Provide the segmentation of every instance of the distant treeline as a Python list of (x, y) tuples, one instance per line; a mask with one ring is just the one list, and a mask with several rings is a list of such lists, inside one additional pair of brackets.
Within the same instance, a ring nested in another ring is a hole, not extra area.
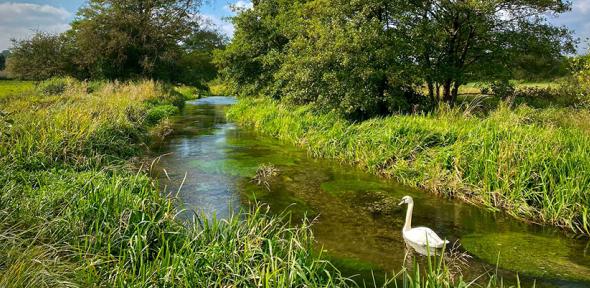
[(7, 50), (3, 50), (5, 51), (0, 52), (0, 71), (4, 70), (5, 68), (6, 59), (9, 53), (9, 51)]
[(216, 77), (216, 68), (211, 62), (213, 49), (223, 48), (228, 39), (198, 19), (198, 11), (201, 1), (190, 0), (91, 0), (79, 10), (76, 18), (71, 24), (71, 29), (59, 35), (37, 33), (32, 38), (23, 40), (14, 40), (6, 65), (9, 75), (18, 79), (41, 80), (56, 76), (71, 76), (81, 79), (120, 79), (149, 78), (191, 84), (201, 84)]
[(408, 1), (368, 0), (360, 1), (338, 0), (253, 0), (253, 8), (242, 12), (233, 19), (236, 30), (232, 43), (215, 58), (225, 78), (237, 93), (245, 95), (265, 95), (288, 100), (295, 103), (317, 103), (319, 107), (337, 111), (351, 118), (358, 119), (401, 111), (407, 111), (428, 103), (445, 102), (456, 103), (459, 88), (470, 81), (487, 82), (523, 79), (555, 78), (567, 74), (567, 55), (574, 52), (575, 41), (567, 29), (550, 25), (545, 15), (562, 13), (571, 9), (568, 1)]

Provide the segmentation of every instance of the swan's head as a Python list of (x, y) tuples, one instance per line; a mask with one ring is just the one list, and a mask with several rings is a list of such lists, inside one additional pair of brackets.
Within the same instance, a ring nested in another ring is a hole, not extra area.
[(413, 200), (411, 196), (404, 196), (401, 200), (401, 202), (397, 205), (409, 204), (413, 203)]

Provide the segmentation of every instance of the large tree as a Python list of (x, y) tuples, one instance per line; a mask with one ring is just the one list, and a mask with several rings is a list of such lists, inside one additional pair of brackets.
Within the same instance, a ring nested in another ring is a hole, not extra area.
[(364, 119), (371, 116), (409, 110), (413, 104), (417, 104), (411, 87), (418, 81), (412, 78), (412, 60), (402, 53), (410, 48), (411, 43), (400, 41), (400, 37), (387, 28), (388, 22), (387, 11), (383, 9), (389, 1), (385, 0), (375, 0), (355, 1), (341, 0), (319, 1), (308, 2), (301, 9), (302, 27), (291, 41), (285, 50), (285, 58), (280, 70), (275, 75), (275, 79), (282, 84), (282, 94), (288, 100), (300, 103), (315, 102), (321, 107), (335, 110), (352, 119)]
[(391, 1), (382, 0), (255, 0), (253, 9), (244, 11), (233, 19), (236, 29), (234, 40), (216, 59), (224, 75), (242, 95), (264, 94), (276, 98), (284, 97), (301, 102), (317, 102), (322, 108), (335, 109), (356, 119), (415, 106), (412, 90), (421, 91), (417, 86), (426, 85), (431, 101), (455, 101), (460, 86), (470, 81), (504, 79), (512, 77), (515, 71), (522, 71), (524, 58), (545, 59), (550, 62), (562, 56), (564, 52), (572, 51), (572, 41), (569, 31), (549, 24), (545, 16), (569, 10), (569, 4), (560, 0), (406, 0)]
[(181, 73), (175, 80), (184, 83), (196, 86), (204, 89), (207, 83), (217, 77), (217, 68), (213, 63), (213, 51), (224, 48), (228, 41), (227, 37), (225, 36), (213, 26), (209, 26), (194, 31), (190, 37), (183, 43), (182, 47), (184, 52), (177, 64)]
[(85, 68), (91, 76), (111, 78), (148, 77), (163, 79), (171, 79), (175, 77), (175, 65), (182, 54), (181, 43), (189, 37), (198, 25), (198, 17), (196, 17), (201, 0), (90, 0), (86, 6), (79, 10), (77, 19), (72, 23), (72, 34), (76, 41), (76, 47), (80, 50), (76, 59), (77, 64)]
[(484, 79), (488, 80), (511, 77), (522, 57), (538, 57), (546, 59), (559, 59), (563, 52), (574, 52), (571, 36), (566, 29), (552, 26), (546, 21), (546, 15), (566, 12), (570, 7), (566, 1), (558, 0), (442, 0), (403, 0), (397, 5), (391, 5), (391, 28), (413, 45), (409, 55), (415, 57), (429, 90), (428, 94), (434, 100), (442, 88), (442, 101), (455, 102), (459, 87), (469, 81)]
[(233, 23), (236, 28), (231, 44), (217, 54), (215, 60), (229, 86), (231, 92), (237, 94), (248, 95), (264, 93), (272, 97), (278, 95), (275, 88), (277, 84), (273, 77), (281, 66), (283, 58), (283, 52), (290, 40), (297, 33), (291, 32), (297, 29), (300, 18), (296, 13), (299, 6), (307, 0), (265, 0), (263, 1), (253, 1), (254, 8), (240, 11), (237, 17), (232, 18)]

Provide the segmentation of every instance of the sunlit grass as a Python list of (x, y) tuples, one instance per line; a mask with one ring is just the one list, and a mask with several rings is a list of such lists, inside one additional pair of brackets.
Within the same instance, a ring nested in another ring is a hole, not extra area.
[[(264, 205), (257, 204), (224, 220), (217, 219), (213, 216), (195, 214), (193, 221), (184, 222), (175, 217), (180, 213), (170, 191), (160, 191), (156, 182), (128, 161), (144, 152), (150, 131), (166, 129), (172, 105), (182, 106), (178, 94), (167, 90), (162, 84), (151, 81), (132, 83), (82, 83), (71, 80), (58, 80), (54, 83), (68, 83), (63, 93), (56, 95), (43, 94), (37, 89), (24, 93), (9, 93), (0, 100), (0, 110), (6, 111), (0, 120), (0, 231), (0, 287), (359, 287), (347, 279), (323, 257), (315, 245), (309, 223), (305, 220), (294, 226), (288, 213), (271, 216)], [(467, 287), (461, 279), (453, 280), (444, 263), (437, 263), (421, 275), (404, 269), (397, 276), (398, 282), (390, 280), (389, 287)]]
[(229, 118), (264, 133), (307, 148), (313, 156), (340, 159), (360, 166), (371, 172), (395, 178), (406, 184), (425, 188), (434, 192), (467, 200), (503, 210), (515, 216), (538, 222), (556, 225), (590, 235), (588, 220), (590, 177), (590, 137), (587, 132), (587, 124), (580, 123), (576, 116), (562, 117), (567, 114), (578, 113), (586, 120), (588, 112), (584, 110), (564, 109), (542, 110), (522, 106), (512, 109), (507, 105), (501, 105), (487, 116), (481, 117), (467, 115), (459, 108), (452, 109), (441, 107), (437, 112), (426, 115), (397, 115), (365, 121), (361, 123), (350, 123), (333, 114), (317, 114), (310, 106), (294, 107), (269, 100), (253, 99), (243, 99), (228, 111)]
[(167, 90), (159, 83), (151, 81), (132, 83), (100, 83), (89, 90), (89, 83), (56, 79), (55, 83), (68, 83), (63, 93), (56, 95), (44, 94), (36, 90), (29, 93), (10, 93), (0, 100), (2, 109), (0, 150), (0, 287), (333, 287), (350, 285), (331, 265), (313, 252), (313, 239), (307, 221), (291, 227), (286, 215), (272, 216), (259, 204), (224, 221), (195, 214), (194, 223), (185, 223), (177, 219), (176, 200), (167, 196), (169, 191), (159, 191), (157, 184), (142, 172), (132, 172), (128, 160), (140, 155), (145, 149), (150, 129), (167, 116), (172, 104), (180, 105), (178, 94)]
[(33, 81), (27, 81), (5, 80), (0, 80), (0, 99), (10, 95), (20, 95), (32, 92), (34, 89), (35, 85)]

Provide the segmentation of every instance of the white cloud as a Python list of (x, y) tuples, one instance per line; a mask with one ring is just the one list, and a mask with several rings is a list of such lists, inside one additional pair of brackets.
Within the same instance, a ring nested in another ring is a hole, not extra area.
[(583, 14), (588, 14), (590, 11), (590, 0), (575, 0), (573, 4), (573, 10), (576, 10), (582, 13)]
[(19, 3), (9, 2), (7, 3), (0, 3), (0, 50), (8, 49), (11, 45), (10, 39), (14, 38), (19, 39), (24, 39), (29, 37), (37, 31), (53, 33), (59, 33), (65, 31), (70, 27), (68, 23), (71, 16), (69, 12), (63, 9), (48, 5), (44, 5), (25, 3)]
[(239, 0), (231, 4), (224, 6), (224, 7), (227, 11), (232, 12), (232, 13), (250, 9), (253, 7), (253, 3), (251, 1)]
[(234, 27), (232, 23), (230, 23), (223, 19), (217, 16), (205, 14), (201, 15), (200, 14), (200, 19), (201, 25), (212, 28), (218, 30), (229, 37), (232, 37), (234, 33)]

